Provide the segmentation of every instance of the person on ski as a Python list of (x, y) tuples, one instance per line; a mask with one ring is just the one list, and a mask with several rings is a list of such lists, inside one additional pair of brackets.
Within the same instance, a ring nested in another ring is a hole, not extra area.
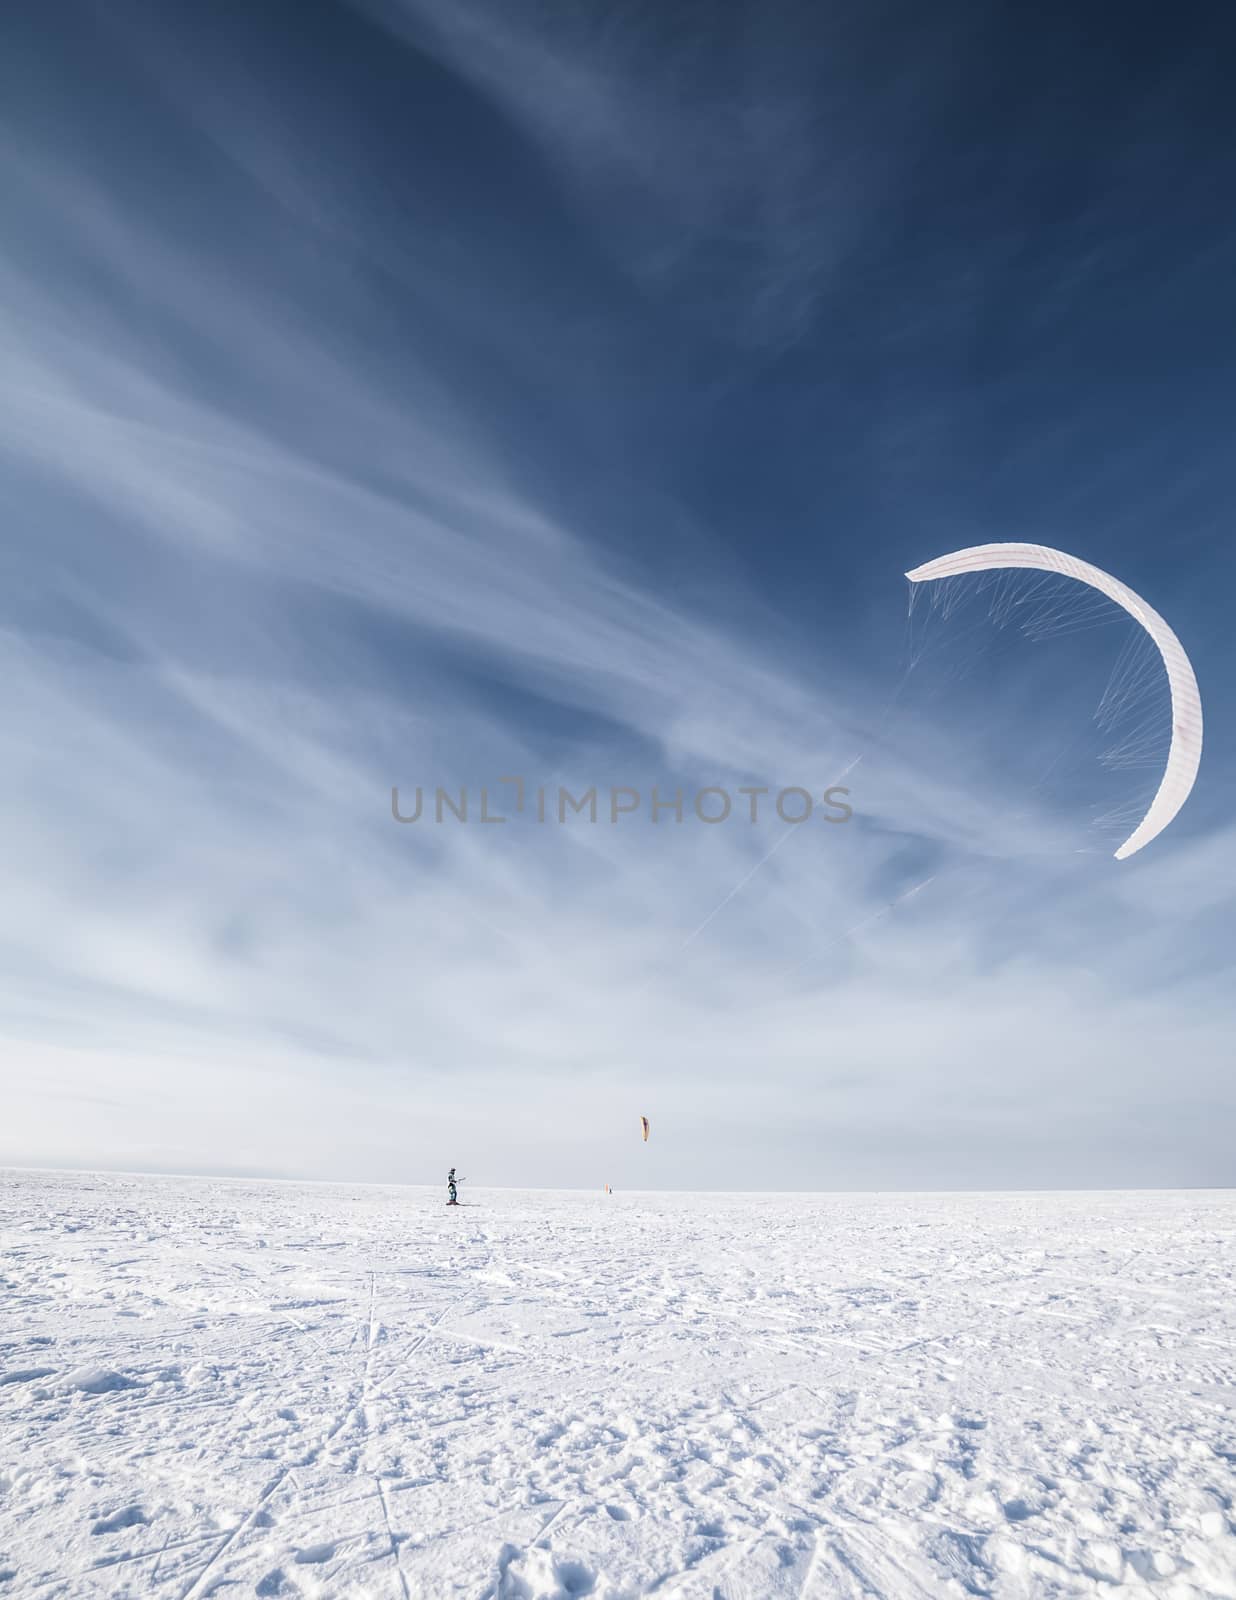
[(449, 1172), (447, 1181), (448, 1195), (448, 1204), (454, 1205), (458, 1204), (457, 1193), (457, 1184), (455, 1174), (456, 1170), (453, 1166)]

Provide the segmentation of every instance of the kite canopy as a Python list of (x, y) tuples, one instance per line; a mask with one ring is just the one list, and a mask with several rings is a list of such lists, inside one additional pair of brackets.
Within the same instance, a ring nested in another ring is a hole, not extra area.
[(1193, 787), (1200, 762), (1203, 726), (1199, 691), (1193, 669), (1175, 633), (1158, 613), (1122, 582), (1093, 565), (1053, 548), (1030, 544), (998, 543), (966, 548), (917, 567), (905, 575), (913, 583), (1002, 569), (1029, 568), (1070, 577), (1103, 593), (1143, 626), (1158, 648), (1167, 673), (1172, 705), (1172, 735), (1164, 774), (1150, 807), (1136, 829), (1115, 852), (1116, 859), (1126, 859), (1155, 838), (1177, 815)]
[(641, 1116), (640, 1120), (642, 1131), (642, 1135), (644, 1142), (648, 1142), (650, 1130), (650, 1124), (649, 1119), (645, 1116)]

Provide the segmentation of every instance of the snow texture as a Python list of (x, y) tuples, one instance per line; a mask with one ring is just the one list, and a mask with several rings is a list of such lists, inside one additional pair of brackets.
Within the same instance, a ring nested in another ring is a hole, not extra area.
[(809, 1600), (813, 1597), (1236, 1597), (1232, 1248), (1236, 1200), (1230, 1193), (752, 1196), (469, 1191), (456, 1211), (430, 1190), (41, 1173), (0, 1173), (0, 1597), (385, 1597), (389, 1600), (620, 1600)]

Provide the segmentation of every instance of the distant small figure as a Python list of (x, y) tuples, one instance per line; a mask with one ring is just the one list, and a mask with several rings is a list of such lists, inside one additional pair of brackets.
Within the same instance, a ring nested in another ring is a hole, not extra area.
[(449, 1172), (447, 1181), (448, 1195), (447, 1205), (458, 1205), (457, 1191), (456, 1170), (453, 1166)]

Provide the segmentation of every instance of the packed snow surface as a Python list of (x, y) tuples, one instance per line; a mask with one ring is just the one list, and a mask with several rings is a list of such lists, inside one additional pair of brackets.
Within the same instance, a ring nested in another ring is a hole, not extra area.
[(1233, 1244), (1236, 1198), (1227, 1193), (753, 1196), (472, 1191), (455, 1211), (430, 1190), (0, 1172), (0, 1597), (319, 1597), (728, 1600), (842, 1597), (1236, 1596)]

